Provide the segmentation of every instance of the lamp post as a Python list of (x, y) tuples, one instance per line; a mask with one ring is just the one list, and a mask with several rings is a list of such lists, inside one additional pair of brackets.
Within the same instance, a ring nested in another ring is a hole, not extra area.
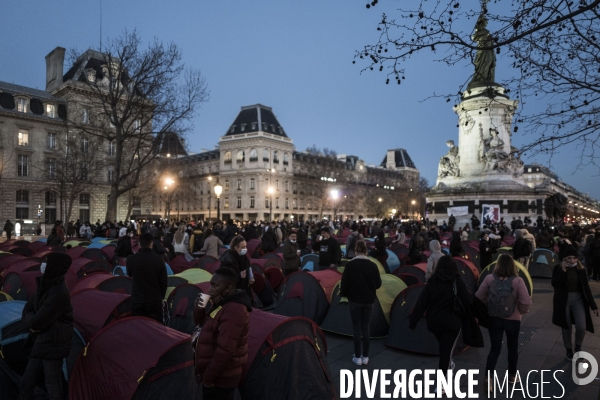
[(215, 186), (214, 187), (214, 191), (217, 198), (217, 220), (220, 220), (220, 196), (222, 193), (222, 185), (221, 185), (217, 182)]
[(333, 220), (335, 224), (336, 218), (336, 209), (337, 201), (339, 197), (339, 190), (335, 189), (331, 189), (330, 193), (333, 203)]
[(274, 192), (274, 188), (272, 186), (268, 188), (269, 197), (270, 215), (270, 221), (273, 221), (272, 206), (272, 196)]
[(412, 208), (412, 212), (413, 220), (416, 219), (415, 214), (415, 206), (416, 202), (417, 201), (413, 200), (411, 202), (412, 207), (410, 208)]
[(209, 196), (208, 199), (208, 209), (209, 213), (208, 217), (210, 221), (211, 215), (211, 198), (210, 183), (212, 181), (212, 177), (210, 176), (208, 177), (209, 183), (209, 190), (207, 191)]
[(171, 197), (173, 193), (174, 192), (170, 189), (174, 186), (175, 182), (174, 179), (170, 177), (166, 177), (164, 180), (165, 182), (164, 186), (164, 190), (167, 196), (166, 199), (166, 215), (167, 219), (170, 219), (171, 201)]

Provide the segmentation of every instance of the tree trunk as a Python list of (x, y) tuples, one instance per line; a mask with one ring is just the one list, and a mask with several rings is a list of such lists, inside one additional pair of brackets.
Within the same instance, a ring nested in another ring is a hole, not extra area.
[(117, 216), (118, 193), (118, 189), (114, 183), (111, 187), (111, 191), (110, 196), (108, 200), (107, 210), (105, 220), (106, 221), (112, 222), (116, 220)]

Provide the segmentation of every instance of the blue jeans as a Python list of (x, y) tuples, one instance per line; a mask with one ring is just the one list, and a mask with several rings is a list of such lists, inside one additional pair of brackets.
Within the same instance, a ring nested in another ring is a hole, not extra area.
[[(373, 307), (373, 303), (365, 304), (348, 301), (348, 305), (353, 328), (354, 352), (355, 357), (368, 357), (369, 353), (370, 339), (370, 323)], [(362, 336), (362, 352), (361, 349), (361, 334)]]
[(509, 375), (513, 376), (517, 373), (518, 351), (518, 339), (521, 321), (519, 320), (511, 320), (495, 317), (491, 317), (489, 329), (488, 330), (491, 343), (491, 349), (487, 359), (486, 367), (486, 371), (494, 371), (502, 346), (502, 341), (504, 333), (506, 332), (508, 353), (508, 369)]

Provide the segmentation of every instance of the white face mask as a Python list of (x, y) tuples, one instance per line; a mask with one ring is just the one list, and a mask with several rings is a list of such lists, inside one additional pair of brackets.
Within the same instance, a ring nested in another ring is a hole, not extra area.
[(297, 243), (296, 242), (296, 240), (291, 240), (290, 238), (290, 242), (293, 244)]
[(46, 263), (42, 263), (40, 267), (40, 271), (43, 275), (45, 272), (47, 263), (46, 265)]
[(246, 255), (247, 251), (247, 248), (243, 248), (245, 249), (241, 249), (239, 252), (239, 255), (243, 256)]

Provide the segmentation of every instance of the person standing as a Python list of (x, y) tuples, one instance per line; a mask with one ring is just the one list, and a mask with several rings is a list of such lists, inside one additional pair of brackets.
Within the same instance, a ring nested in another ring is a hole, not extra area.
[(322, 227), (319, 235), (313, 245), (313, 250), (319, 252), (319, 266), (323, 268), (335, 268), (341, 263), (341, 248), (339, 244), (335, 239), (331, 238), (330, 228), (326, 226)]
[[(352, 361), (357, 365), (367, 365), (369, 361), (370, 333), (370, 324), (373, 307), (376, 297), (376, 290), (381, 287), (382, 283), (381, 277), (377, 266), (367, 257), (367, 246), (363, 240), (357, 240), (355, 247), (356, 256), (346, 265), (341, 279), (340, 296), (348, 298), (348, 306), (353, 328), (354, 354)], [(361, 335), (362, 337), (362, 350), (361, 347)]]
[(600, 281), (600, 230), (599, 232), (595, 232), (593, 240), (589, 246), (589, 252), (588, 259), (589, 259), (593, 276), (592, 275), (593, 280)]
[(581, 347), (587, 331), (594, 333), (594, 327), (591, 317), (590, 309), (599, 317), (599, 311), (590, 289), (585, 268), (577, 258), (579, 254), (574, 247), (569, 246), (564, 250), (562, 262), (554, 268), (552, 278), (552, 285), (554, 289), (552, 323), (562, 328), (563, 341), (566, 351), (566, 357), (569, 361), (573, 359), (572, 332), (572, 325), (575, 324), (575, 353), (581, 351)]
[(133, 277), (131, 298), (132, 304), (132, 315), (137, 316), (143, 316), (151, 318), (162, 324), (163, 322), (163, 314), (162, 303), (166, 293), (167, 287), (167, 274), (165, 264), (162, 257), (152, 251), (153, 239), (151, 234), (146, 233), (141, 235), (139, 239), (140, 248), (137, 253), (127, 258), (126, 267), (128, 276)]
[(301, 266), (300, 256), (300, 251), (299, 246), (297, 242), (297, 235), (296, 231), (292, 231), (289, 235), (287, 240), (284, 242), (283, 251), (282, 255), (284, 260), (283, 269), (284, 277), (292, 273), (300, 270)]
[(21, 381), (20, 400), (27, 400), (34, 399), (34, 390), (41, 374), (45, 376), (45, 384), (50, 400), (63, 400), (62, 373), (63, 359), (69, 355), (73, 333), (73, 310), (71, 305), (70, 296), (64, 277), (71, 264), (71, 257), (63, 253), (50, 253), (45, 264), (40, 269), (42, 276), (38, 279), (38, 287), (32, 299), (28, 300), (22, 312), (22, 319), (30, 331), (24, 346), (31, 347), (28, 363)]
[(455, 260), (448, 256), (443, 256), (439, 260), (434, 273), (427, 282), (414, 308), (410, 321), (409, 328), (414, 330), (422, 315), (426, 314), (427, 329), (434, 334), (439, 343), (439, 352), (440, 356), (438, 369), (445, 371), (453, 369), (452, 355), (462, 326), (462, 316), (457, 314), (454, 309), (455, 297), (459, 299), (466, 311), (470, 308), (472, 301), (472, 296), (460, 277)]
[(252, 293), (250, 287), (254, 282), (254, 279), (249, 259), (247, 255), (247, 243), (241, 234), (231, 240), (229, 249), (219, 255), (219, 260), (221, 263), (221, 267), (230, 267), (235, 270), (238, 275), (236, 289), (240, 289), (246, 291), (249, 297), (252, 299)]
[(413, 227), (412, 234), (409, 244), (409, 252), (408, 256), (412, 265), (422, 262), (423, 252), (426, 248), (425, 240), (418, 233), (417, 229)]
[(12, 232), (14, 228), (14, 226), (11, 221), (7, 219), (3, 229), (6, 233), (7, 241), (12, 239), (11, 238)]
[(493, 273), (487, 275), (475, 295), (480, 300), (487, 305), (490, 318), (488, 330), (491, 344), (491, 348), (487, 358), (486, 371), (490, 372), (494, 370), (501, 351), (504, 333), (506, 333), (508, 353), (508, 371), (510, 383), (515, 383), (517, 378), (518, 346), (518, 338), (520, 330), (521, 316), (528, 312), (532, 302), (524, 282), (522, 278), (518, 276), (518, 268), (510, 255), (502, 254), (498, 259)]
[[(115, 250), (115, 255), (118, 263), (118, 258), (122, 258), (125, 259), (131, 255), (134, 254), (132, 248), (131, 240), (134, 235), (134, 231), (132, 227), (126, 230), (126, 234), (118, 239)], [(117, 265), (123, 265), (122, 263)]]
[(488, 233), (484, 231), (481, 235), (480, 240), (479, 246), (480, 260), (480, 264), (481, 270), (485, 269), (488, 265), (492, 263), (492, 256), (494, 252), (491, 246)]
[(195, 369), (197, 382), (202, 385), (202, 400), (233, 400), (235, 388), (239, 385), (243, 366), (247, 363), (248, 353), (247, 341), (249, 328), (249, 312), (253, 311), (250, 299), (245, 291), (235, 289), (238, 276), (232, 268), (219, 268), (211, 278), (209, 290), (210, 300), (207, 305), (201, 303), (200, 296), (196, 301), (196, 306), (194, 310), (194, 320), (202, 329), (198, 337), (195, 349)]
[(219, 258), (219, 246), (223, 245), (222, 241), (214, 235), (212, 229), (208, 228), (205, 232), (205, 237), (203, 246), (200, 251), (205, 253), (207, 255), (217, 259)]
[(185, 224), (181, 223), (178, 228), (176, 233), (174, 234), (174, 238), (173, 242), (174, 252), (176, 256), (183, 255), (188, 261), (193, 258), (189, 253), (189, 234), (185, 230), (186, 227)]
[(426, 281), (432, 276), (434, 272), (438, 262), (440, 258), (444, 256), (441, 250), (441, 246), (438, 240), (432, 240), (429, 244), (430, 251), (431, 253), (427, 261), (426, 276), (425, 274)]
[(346, 258), (351, 259), (356, 256), (355, 250), (355, 246), (358, 240), (364, 240), (363, 236), (358, 232), (358, 223), (353, 223), (351, 227), (351, 232), (346, 241)]
[(513, 250), (513, 257), (527, 269), (528, 269), (528, 262), (530, 257), (532, 253), (531, 249), (531, 245), (529, 241), (523, 237), (523, 229), (515, 230), (515, 235), (516, 239), (513, 245), (512, 252)]

